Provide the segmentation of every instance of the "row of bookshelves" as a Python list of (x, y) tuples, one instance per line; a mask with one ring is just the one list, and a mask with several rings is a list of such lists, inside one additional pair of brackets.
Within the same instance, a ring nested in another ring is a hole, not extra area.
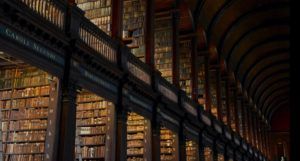
[(154, 36), (155, 48), (155, 53), (154, 58), (155, 68), (159, 70), (162, 74), (162, 78), (163, 77), (171, 83), (172, 83), (173, 69), (173, 52), (172, 48), (173, 40), (173, 31), (171, 27), (172, 25), (172, 19), (160, 20), (162, 19), (155, 19), (155, 32)]
[(209, 75), (210, 79), (209, 78), (210, 83), (209, 88), (210, 86), (210, 92), (211, 108), (211, 112), (217, 119), (218, 117), (218, 107), (217, 90), (217, 74), (215, 70), (211, 71), (209, 71)]
[(145, 144), (150, 140), (147, 140), (147, 136), (145, 135), (148, 135), (147, 130), (147, 121), (144, 117), (137, 114), (137, 113), (130, 112), (128, 113), (127, 126), (127, 141), (128, 139), (127, 147), (127, 160), (137, 161), (138, 160), (146, 160), (144, 154), (147, 150)]
[(144, 32), (146, 28), (145, 22), (146, 20), (146, 1), (144, 0), (127, 0), (123, 2), (124, 9), (123, 14), (123, 31), (122, 36), (124, 41), (131, 50), (132, 53), (142, 61), (145, 62), (145, 39)]
[(53, 77), (35, 67), (23, 66), (9, 66), (9, 67), (0, 69), (1, 76), (0, 97), (1, 121), (1, 134), (2, 138), (1, 147), (4, 161), (10, 161), (8, 160), (16, 161), (30, 160), (35, 161), (42, 161), (44, 157), (46, 135), (46, 131), (48, 127), (48, 110), (50, 95), (50, 89), (49, 85), (53, 82)]
[(29, 88), (21, 89), (17, 89), (13, 91), (11, 90), (0, 91), (0, 100), (12, 99), (21, 98), (33, 97), (44, 96), (49, 95), (50, 90), (49, 86), (42, 86), (40, 87)]
[(76, 103), (77, 103), (76, 112), (76, 130), (75, 149), (76, 159), (81, 161), (82, 160), (104, 160), (107, 146), (107, 140), (111, 134), (109, 130), (107, 130), (111, 128), (110, 125), (112, 115), (110, 115), (113, 105), (112, 103), (105, 100), (101, 97), (86, 90), (82, 90), (77, 96)]
[(170, 130), (164, 127), (161, 127), (160, 134), (161, 132), (161, 139), (160, 144), (161, 148), (160, 149), (161, 153), (160, 157), (161, 161), (169, 161), (178, 160), (177, 151), (178, 146), (177, 143), (178, 139), (176, 134)]
[(185, 41), (180, 41), (179, 46), (180, 51), (179, 54), (179, 84), (181, 89), (186, 92), (186, 93), (190, 98), (191, 96), (192, 91), (191, 76), (191, 71), (192, 57), (191, 59), (192, 49), (191, 40), (183, 40)]
[(198, 144), (191, 140), (186, 140), (186, 161), (197, 161), (199, 160), (198, 149)]
[(111, 0), (96, 0), (92, 1), (84, 0), (75, 0), (75, 3), (76, 1), (78, 7), (84, 11), (85, 11), (85, 17), (86, 17), (91, 20), (92, 24), (93, 23), (106, 33), (109, 35), (111, 35), (111, 27), (112, 19), (111, 21), (112, 9), (112, 4)]

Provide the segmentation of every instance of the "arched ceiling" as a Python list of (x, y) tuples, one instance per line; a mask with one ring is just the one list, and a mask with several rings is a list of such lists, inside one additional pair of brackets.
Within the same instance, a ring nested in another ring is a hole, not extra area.
[(288, 0), (183, 0), (189, 8), (189, 12), (192, 13), (196, 28), (200, 28), (204, 29), (208, 46), (215, 46), (219, 55), (225, 62), (229, 71), (233, 71), (236, 79), (240, 81), (244, 91), (265, 116), (270, 121), (273, 115), (279, 108), (288, 108), (289, 104), (290, 77), (289, 72), (289, 60), (290, 56), (289, 51), (289, 2)]
[(206, 30), (209, 44), (216, 45), (221, 57), (226, 61), (230, 69), (233, 70), (237, 78), (242, 83), (243, 89), (247, 91), (249, 96), (253, 99), (253, 103), (261, 110), (266, 117), (270, 119), (270, 114), (274, 113), (273, 111), (279, 108), (288, 107), (289, 93), (289, 24), (288, 26), (289, 13), (288, 0), (231, 0), (227, 1), (211, 0), (205, 0), (200, 10), (198, 21), (199, 25), (203, 25)]
[(240, 82), (243, 90), (239, 93), (246, 93), (247, 97), (253, 100), (253, 104), (257, 106), (264, 116), (270, 121), (274, 112), (281, 108), (288, 108), (289, 104), (290, 77), (289, 72), (289, 60), (290, 56), (289, 51), (289, 34), (290, 30), (289, 25), (289, 0), (156, 0), (156, 10), (174, 10), (176, 2), (179, 12), (179, 28), (181, 33), (197, 32), (199, 49), (207, 46), (208, 50), (214, 49), (218, 55), (217, 58), (222, 58), (221, 63), (222, 69), (227, 71), (221, 71), (230, 74), (229, 78), (232, 78), (232, 82)]

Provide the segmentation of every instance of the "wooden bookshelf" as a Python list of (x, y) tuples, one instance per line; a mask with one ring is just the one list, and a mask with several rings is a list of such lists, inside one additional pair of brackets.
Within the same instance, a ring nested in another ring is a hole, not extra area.
[(142, 61), (145, 62), (145, 35), (146, 23), (145, 25), (146, 17), (146, 0), (123, 0), (123, 9), (124, 7), (123, 16), (123, 34), (122, 32), (123, 42), (130, 48), (132, 53)]
[(178, 157), (176, 153), (177, 150), (178, 152), (177, 139), (177, 135), (172, 131), (164, 127), (161, 127), (160, 134), (160, 150), (161, 152), (160, 157), (161, 161), (178, 161)]
[(219, 153), (217, 156), (217, 161), (225, 161), (224, 156), (224, 155)]
[(150, 136), (150, 122), (142, 116), (138, 115), (138, 114), (133, 112), (129, 112), (128, 114), (127, 125), (127, 161), (146, 161), (150, 159), (149, 156), (149, 152), (151, 151), (149, 147), (149, 145), (151, 141), (149, 140)]
[(47, 73), (34, 67), (28, 66), (19, 66), (11, 65), (0, 69), (0, 89), (1, 87), (0, 96), (1, 122), (1, 149), (4, 161), (23, 161), (27, 160), (44, 161), (45, 151), (46, 134), (50, 126), (48, 126), (49, 116), (49, 111), (55, 107), (51, 107), (50, 103), (50, 97), (52, 98), (50, 90), (50, 86), (56, 83), (56, 79)]
[(75, 144), (76, 160), (83, 161), (97, 160), (99, 161), (103, 160), (103, 161), (107, 159), (106, 156), (109, 157), (107, 153), (107, 149), (109, 148), (110, 144), (110, 139), (112, 139), (113, 119), (114, 118), (113, 111), (114, 106), (113, 103), (108, 101), (101, 97), (86, 90), (82, 90), (77, 96), (76, 105), (77, 103), (76, 110), (76, 137)]
[(216, 70), (210, 70), (209, 73), (209, 80), (210, 86), (209, 84), (210, 91), (209, 89), (210, 95), (211, 106), (210, 110), (211, 108), (211, 112), (217, 119), (218, 117), (218, 108), (217, 91), (217, 77)]
[(191, 40), (182, 40), (184, 41), (180, 41), (179, 46), (179, 84), (181, 89), (186, 92), (187, 96), (191, 98), (192, 94), (191, 74), (192, 64), (191, 60), (192, 48)]
[[(205, 80), (206, 82), (205, 73), (205, 57), (203, 56), (198, 56), (197, 59), (197, 71), (196, 69), (197, 73), (197, 93), (200, 94), (205, 95)], [(204, 105), (204, 110), (205, 108), (205, 103)]]
[(155, 53), (154, 58), (155, 68), (161, 72), (163, 77), (171, 83), (174, 81), (172, 79), (173, 75), (173, 48), (172, 50), (173, 44), (173, 34), (172, 23), (172, 19), (171, 17), (163, 18), (156, 16), (155, 21), (155, 32), (154, 36), (155, 46)]
[(236, 117), (235, 112), (235, 100), (234, 96), (235, 96), (234, 92), (231, 88), (231, 90), (229, 90), (229, 106), (230, 126), (232, 129), (232, 130), (236, 132), (236, 119), (235, 115)]
[(111, 30), (112, 18), (111, 20), (112, 14), (112, 0), (92, 0), (94, 1), (88, 0), (75, 0), (75, 2), (79, 8), (85, 11), (85, 15), (88, 19), (102, 30), (109, 35), (111, 35)]
[(221, 81), (221, 107), (220, 110), (221, 108), (222, 121), (226, 124), (224, 125), (228, 125), (227, 110), (227, 94), (226, 81), (222, 80), (224, 81)]
[(212, 161), (213, 159), (213, 152), (211, 147), (204, 147), (204, 161)]
[(186, 161), (199, 161), (199, 157), (198, 153), (199, 155), (198, 148), (198, 144), (195, 142), (191, 140), (186, 140)]

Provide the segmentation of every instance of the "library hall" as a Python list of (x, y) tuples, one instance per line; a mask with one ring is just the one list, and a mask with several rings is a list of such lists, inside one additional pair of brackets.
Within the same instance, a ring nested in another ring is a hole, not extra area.
[(0, 161), (299, 161), (296, 142), (300, 135), (290, 129), (297, 129), (296, 121), (290, 119), (297, 118), (297, 112), (293, 112), (300, 105), (298, 94), (291, 94), (300, 90), (291, 86), (300, 82), (294, 76), (299, 74), (294, 65), (299, 64), (298, 59), (292, 58), (290, 47), (290, 0), (284, 0), (51, 0), (0, 0)]

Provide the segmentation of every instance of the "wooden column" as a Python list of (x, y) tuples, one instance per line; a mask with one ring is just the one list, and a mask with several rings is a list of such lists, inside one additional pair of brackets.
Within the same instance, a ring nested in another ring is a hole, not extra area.
[(160, 118), (157, 118), (158, 114), (157, 115), (157, 111), (156, 109), (158, 108), (155, 108), (155, 110), (153, 112), (151, 124), (152, 136), (152, 140), (151, 138), (152, 144), (152, 161), (160, 161), (160, 127), (161, 129), (160, 122)]
[(248, 131), (249, 138), (249, 142), (252, 146), (253, 144), (253, 133), (252, 129), (253, 131), (252, 124), (252, 118), (251, 107), (249, 104), (247, 108), (248, 118), (248, 125), (249, 133)]
[(247, 106), (245, 101), (242, 97), (242, 105), (241, 109), (243, 121), (243, 126), (242, 124), (243, 128), (243, 135), (242, 133), (243, 139), (248, 141), (248, 128), (247, 123), (248, 125), (248, 120), (246, 110), (246, 108)]
[(119, 41), (120, 42), (122, 42), (122, 38), (123, 24), (123, 0), (112, 0), (112, 19), (111, 34), (112, 38)]
[(205, 58), (205, 95), (206, 107), (206, 111), (210, 111), (211, 109), (211, 103), (210, 99), (211, 101), (210, 92), (210, 85), (209, 80), (210, 82), (209, 75), (209, 62), (208, 64), (209, 59), (208, 54)]
[(197, 40), (193, 35), (192, 41), (192, 45), (191, 62), (191, 77), (192, 93), (192, 99), (197, 102), (198, 91), (197, 86), (198, 88), (198, 79), (197, 81), (198, 76), (197, 63)]
[(59, 122), (60, 127), (59, 134), (58, 148), (57, 150), (58, 156), (57, 160), (60, 161), (74, 160), (75, 156), (75, 139), (76, 119), (76, 103), (75, 105), (76, 97), (76, 90), (75, 83), (73, 82), (69, 82), (67, 83), (65, 82), (62, 88), (62, 93), (63, 91), (62, 97), (61, 112), (61, 116)]
[(205, 146), (203, 142), (203, 139), (202, 132), (199, 136), (199, 147), (198, 145), (199, 153), (199, 160), (201, 161), (205, 161), (204, 149), (204, 145)]
[(147, 0), (146, 10), (146, 14), (145, 19), (146, 17), (145, 38), (145, 47), (146, 51), (145, 56), (145, 60), (146, 64), (148, 64), (152, 69), (156, 68), (154, 66), (154, 52), (155, 48), (154, 45), (154, 20), (155, 14), (154, 16), (155, 7), (154, 2), (156, 1), (151, 0)]
[(217, 112), (218, 118), (221, 122), (222, 120), (222, 113), (221, 115), (222, 111), (221, 113), (222, 109), (222, 105), (221, 92), (221, 76), (220, 67), (219, 64), (216, 70), (216, 82), (217, 98)]
[(258, 123), (259, 123), (259, 148), (261, 152), (263, 151), (263, 147), (262, 134), (261, 121), (260, 119)]
[(126, 161), (127, 149), (126, 141), (127, 137), (127, 123), (126, 125), (127, 119), (127, 109), (126, 111), (124, 105), (120, 104), (117, 104), (116, 107), (117, 124), (116, 127), (116, 146), (115, 157), (117, 161)]
[[(176, 10), (172, 12), (172, 17), (173, 35), (173, 44), (172, 42), (173, 54), (172, 62), (173, 84), (178, 88), (180, 88), (179, 83), (179, 50), (178, 45), (179, 47), (179, 22), (180, 18), (179, 11)], [(177, 9), (177, 4), (175, 4), (175, 9)]]
[(227, 104), (226, 108), (227, 112), (226, 114), (227, 116), (226, 115), (227, 119), (227, 124), (230, 128), (231, 123), (230, 116), (230, 102), (229, 87), (229, 79), (228, 74), (226, 78), (225, 77), (226, 81), (226, 86), (225, 84), (226, 94), (225, 92), (226, 96), (226, 100)]
[(235, 85), (234, 90), (234, 110), (235, 120), (235, 124), (236, 132), (239, 133), (239, 122), (238, 111), (237, 107), (238, 109), (237, 102), (238, 97), (237, 94), (237, 88)]
[(217, 144), (216, 139), (214, 139), (212, 151), (213, 151), (213, 161), (218, 161), (218, 157)]
[(257, 121), (256, 112), (253, 111), (253, 125), (254, 129), (253, 127), (254, 135), (254, 147), (257, 148), (258, 141), (257, 140), (257, 123), (256, 125)]
[(244, 129), (245, 131), (244, 127), (244, 123), (245, 121), (243, 115), (243, 100), (241, 95), (238, 95), (237, 98), (237, 102), (238, 106), (237, 104), (238, 118), (239, 133), (243, 138), (244, 134)]
[(183, 127), (184, 129), (182, 122), (184, 121), (181, 121), (181, 123), (178, 136), (179, 142), (179, 161), (186, 161), (186, 144), (185, 146), (186, 142), (186, 138), (183, 132)]

